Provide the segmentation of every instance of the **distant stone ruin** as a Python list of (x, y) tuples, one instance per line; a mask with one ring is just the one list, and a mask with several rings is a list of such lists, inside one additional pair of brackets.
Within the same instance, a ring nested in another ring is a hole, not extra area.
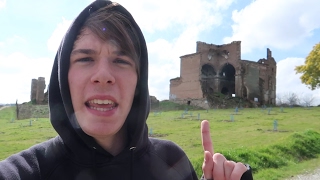
[(31, 102), (34, 104), (43, 104), (45, 99), (45, 95), (44, 91), (46, 87), (45, 80), (45, 78), (43, 77), (38, 77), (38, 79), (32, 79), (31, 86)]
[(151, 109), (155, 109), (159, 108), (159, 100), (154, 96), (150, 96), (151, 108)]
[(196, 105), (205, 108), (212, 107), (216, 105), (225, 105), (222, 103), (218, 102), (217, 98), (222, 94), (230, 98), (235, 97), (242, 99), (253, 104), (260, 105), (266, 104), (275, 105), (276, 95), (276, 73), (277, 67), (275, 59), (272, 57), (272, 53), (270, 49), (267, 49), (267, 57), (258, 60), (257, 62), (241, 59), (241, 41), (234, 41), (228, 44), (216, 45), (198, 41), (197, 46), (196, 53), (188, 54), (180, 57), (180, 77), (170, 79), (170, 100), (180, 104)]

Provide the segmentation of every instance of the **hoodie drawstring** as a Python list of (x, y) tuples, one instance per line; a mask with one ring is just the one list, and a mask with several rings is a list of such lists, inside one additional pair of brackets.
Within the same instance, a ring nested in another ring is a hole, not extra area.
[(134, 149), (135, 151), (136, 147), (131, 147), (130, 150), (131, 159), (130, 168), (130, 179), (132, 180), (133, 178), (133, 172), (134, 158)]

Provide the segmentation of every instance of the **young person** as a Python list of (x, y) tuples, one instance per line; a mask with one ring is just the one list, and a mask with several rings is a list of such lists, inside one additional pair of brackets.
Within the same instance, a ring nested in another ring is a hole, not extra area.
[[(108, 1), (100, 0), (92, 3), (84, 9), (72, 24), (61, 43), (54, 62), (49, 87), (49, 97), (50, 119), (53, 126), (59, 136), (34, 146), (10, 157), (0, 163), (0, 179), (74, 179), (78, 180), (105, 179), (126, 179), (193, 180), (198, 179), (190, 162), (183, 150), (171, 141), (161, 140), (148, 137), (148, 128), (145, 122), (148, 116), (150, 103), (148, 89), (148, 57), (146, 43), (140, 29), (129, 12), (119, 4)], [(226, 160), (223, 155), (213, 152), (212, 143), (210, 137), (208, 122), (202, 121), (203, 146), (205, 151), (205, 160), (203, 165), (204, 179), (239, 179), (247, 169), (243, 164)]]

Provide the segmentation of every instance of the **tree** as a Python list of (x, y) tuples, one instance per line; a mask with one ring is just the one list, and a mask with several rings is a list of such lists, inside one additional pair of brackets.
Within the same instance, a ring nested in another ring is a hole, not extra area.
[(310, 94), (302, 94), (300, 97), (300, 104), (303, 106), (308, 107), (312, 106), (313, 103), (315, 99), (316, 99), (314, 95)]
[(312, 90), (317, 89), (315, 88), (320, 88), (320, 42), (313, 47), (313, 49), (306, 58), (305, 63), (304, 65), (298, 66), (295, 69), (296, 73), (302, 73), (302, 75), (300, 78), (302, 82), (303, 83), (307, 85)]
[(16, 100), (16, 118), (18, 121), (19, 117), (19, 111), (18, 100)]
[(298, 105), (300, 100), (299, 99), (298, 95), (296, 95), (298, 94), (293, 92), (289, 92), (285, 95), (284, 99), (285, 97), (287, 104), (291, 106), (291, 107), (295, 105)]

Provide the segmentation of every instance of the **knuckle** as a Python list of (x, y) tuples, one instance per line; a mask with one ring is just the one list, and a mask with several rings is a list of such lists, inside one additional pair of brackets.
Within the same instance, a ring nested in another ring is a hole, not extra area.
[(237, 164), (233, 161), (226, 160), (224, 164), (225, 167), (228, 168), (233, 169), (235, 166)]
[(226, 161), (226, 159), (223, 155), (219, 153), (215, 153), (213, 156), (213, 159), (217, 161)]
[(245, 172), (247, 169), (247, 168), (243, 163), (239, 162), (238, 163), (237, 161), (236, 166), (240, 167), (238, 168)]

